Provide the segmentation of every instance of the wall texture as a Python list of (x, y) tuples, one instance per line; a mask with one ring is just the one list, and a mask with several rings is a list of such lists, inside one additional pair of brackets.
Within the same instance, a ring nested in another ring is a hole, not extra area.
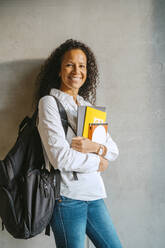
[[(106, 202), (112, 217), (115, 226), (124, 248), (165, 248), (164, 232), (165, 228), (164, 220), (165, 198), (164, 192), (165, 182), (165, 170), (164, 166), (165, 156), (165, 134), (164, 130), (165, 126), (164, 96), (165, 90), (165, 33), (164, 29), (165, 17), (165, 2), (160, 0), (101, 0), (78, 1), (74, 0), (28, 0), (0, 0), (0, 115), (1, 126), (0, 133), (0, 155), (2, 159), (16, 139), (18, 125), (26, 113), (32, 113), (31, 106), (34, 89), (34, 81), (40, 65), (55, 47), (69, 38), (75, 38), (87, 43), (93, 50), (96, 55), (100, 71), (101, 84), (98, 90), (97, 103), (107, 105), (108, 118), (110, 125), (110, 131), (113, 138), (119, 146), (120, 156), (115, 162), (111, 163), (109, 168), (103, 175), (108, 196)], [(0, 233), (0, 248), (26, 248), (35, 247), (54, 248), (53, 234), (50, 239), (42, 234), (28, 241), (14, 239), (5, 231)], [(93, 247), (88, 238), (86, 247)]]

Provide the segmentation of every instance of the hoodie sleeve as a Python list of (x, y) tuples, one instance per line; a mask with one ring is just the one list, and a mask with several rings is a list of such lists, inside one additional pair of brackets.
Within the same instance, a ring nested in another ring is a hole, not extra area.
[(40, 99), (38, 107), (38, 130), (45, 150), (47, 154), (49, 160), (52, 165), (57, 169), (57, 168), (62, 171), (74, 171), (84, 173), (89, 173), (97, 171), (99, 167), (100, 159), (98, 155), (90, 153), (82, 153), (74, 150), (70, 146), (65, 136), (65, 133), (62, 124), (56, 101), (52, 96), (45, 96)]

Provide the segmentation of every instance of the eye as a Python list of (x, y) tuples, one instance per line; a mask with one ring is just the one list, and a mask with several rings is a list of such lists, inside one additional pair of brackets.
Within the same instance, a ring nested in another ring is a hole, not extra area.
[(65, 65), (68, 67), (73, 66), (73, 64), (69, 63)]
[(85, 68), (86, 66), (82, 64), (83, 65), (80, 65), (81, 68)]

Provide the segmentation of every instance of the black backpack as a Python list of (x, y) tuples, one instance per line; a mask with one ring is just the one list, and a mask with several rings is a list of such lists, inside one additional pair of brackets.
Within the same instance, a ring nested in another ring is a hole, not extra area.
[[(28, 239), (40, 233), (46, 228), (46, 233), (44, 234), (50, 235), (50, 227), (49, 223), (52, 216), (55, 203), (55, 200), (60, 199), (60, 171), (55, 169), (51, 165), (51, 171), (46, 170), (42, 146), (40, 136), (36, 124), (36, 120), (38, 111), (37, 109), (31, 118), (26, 116), (19, 126), (18, 136), (16, 142), (4, 159), (0, 161), (0, 216), (2, 220), (2, 223), (10, 234), (15, 238), (22, 239)], [(66, 113), (61, 103), (54, 97), (56, 100), (65, 134), (67, 134), (68, 122)], [(74, 179), (77, 180), (76, 172), (73, 171)], [(56, 183), (54, 183), (54, 178), (56, 178)]]

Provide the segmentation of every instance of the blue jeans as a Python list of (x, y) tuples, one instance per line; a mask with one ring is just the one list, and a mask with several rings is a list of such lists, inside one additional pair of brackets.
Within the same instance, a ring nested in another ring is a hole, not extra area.
[(57, 248), (84, 248), (85, 242), (85, 233), (97, 248), (122, 248), (122, 246), (116, 232), (106, 206), (103, 199), (91, 201), (74, 200), (63, 196), (61, 197), (62, 202), (56, 201), (54, 210), (52, 218), (50, 224), (52, 228), (54, 235)]

